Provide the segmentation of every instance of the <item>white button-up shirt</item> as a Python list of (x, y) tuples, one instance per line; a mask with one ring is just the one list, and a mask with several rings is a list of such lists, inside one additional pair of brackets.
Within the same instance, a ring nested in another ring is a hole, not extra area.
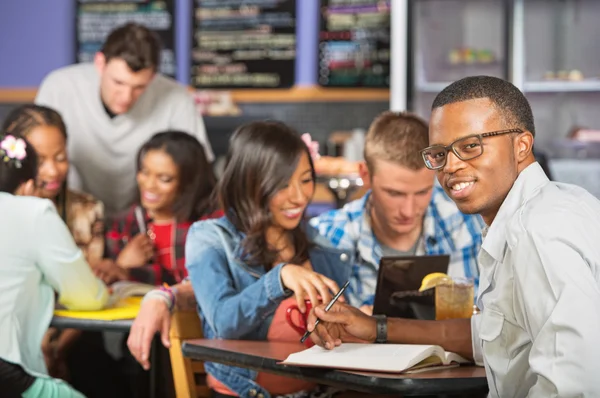
[(474, 354), (476, 359), (482, 355), (487, 375), (491, 397), (600, 397), (600, 201), (583, 189), (572, 185), (550, 182), (538, 164), (534, 163), (521, 172), (485, 235), (479, 258), (480, 270), (480, 288), (477, 303), (482, 312), (472, 320)]

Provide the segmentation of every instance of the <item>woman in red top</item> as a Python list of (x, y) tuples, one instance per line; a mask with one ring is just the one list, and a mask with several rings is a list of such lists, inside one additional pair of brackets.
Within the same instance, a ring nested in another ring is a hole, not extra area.
[(192, 223), (202, 219), (220, 217), (223, 213), (215, 208), (212, 194), (216, 181), (211, 166), (207, 160), (202, 144), (194, 137), (186, 133), (177, 131), (168, 131), (156, 134), (142, 146), (137, 155), (137, 181), (139, 189), (139, 204), (135, 205), (125, 214), (115, 220), (111, 229), (106, 235), (107, 255), (115, 260), (117, 265), (129, 272), (130, 279), (156, 285), (163, 283), (173, 284), (181, 281), (188, 275), (185, 268), (184, 249), (187, 232)]

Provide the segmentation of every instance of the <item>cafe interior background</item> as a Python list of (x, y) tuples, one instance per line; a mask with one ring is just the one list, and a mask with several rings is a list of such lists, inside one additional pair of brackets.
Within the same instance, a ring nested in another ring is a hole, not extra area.
[[(212, 13), (210, 7), (223, 0), (148, 0), (144, 1), (54, 0), (2, 0), (0, 8), (0, 122), (15, 105), (32, 101), (43, 77), (52, 70), (76, 62), (89, 61), (109, 30), (129, 19), (148, 24), (158, 32), (164, 44), (162, 71), (189, 87), (203, 116), (209, 138), (217, 157), (217, 171), (226, 152), (228, 136), (240, 123), (268, 118), (283, 120), (319, 142), (321, 155), (344, 158), (344, 162), (330, 162), (311, 211), (319, 212), (361, 193), (361, 180), (352, 177), (355, 163), (362, 158), (362, 138), (372, 119), (383, 110), (410, 110), (426, 118), (435, 95), (451, 82), (465, 76), (483, 74), (508, 79), (524, 92), (532, 105), (537, 126), (536, 151), (546, 163), (554, 180), (579, 184), (600, 198), (600, 40), (600, 1), (596, 0), (296, 0), (274, 1), (274, 8), (255, 6), (261, 2), (229, 1), (230, 7), (242, 7), (242, 20)], [(242, 39), (245, 31), (259, 26), (270, 33), (258, 49)], [(240, 30), (239, 41), (218, 36), (219, 26)], [(230, 63), (232, 52), (250, 54), (249, 59)]]

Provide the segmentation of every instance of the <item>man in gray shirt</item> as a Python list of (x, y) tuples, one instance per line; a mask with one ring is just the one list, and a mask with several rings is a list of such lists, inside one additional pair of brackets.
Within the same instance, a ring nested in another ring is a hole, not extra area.
[(157, 132), (167, 130), (180, 130), (195, 136), (204, 146), (208, 160), (213, 161), (214, 156), (206, 135), (204, 124), (187, 89), (171, 79), (157, 73), (160, 57), (161, 46), (155, 34), (143, 26), (130, 23), (114, 30), (107, 38), (100, 52), (96, 54), (94, 62), (72, 65), (51, 72), (41, 84), (35, 102), (55, 109), (61, 113), (68, 130), (68, 149), (72, 170), (69, 180), (70, 185), (93, 195), (104, 203), (108, 216), (128, 208), (134, 200), (137, 188), (135, 178), (135, 156), (141, 145)]

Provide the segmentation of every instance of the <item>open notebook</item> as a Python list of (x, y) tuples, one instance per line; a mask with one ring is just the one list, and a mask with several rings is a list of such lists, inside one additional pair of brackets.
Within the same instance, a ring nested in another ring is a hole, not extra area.
[(317, 346), (292, 354), (282, 363), (286, 365), (333, 368), (338, 369), (398, 373), (407, 373), (412, 371), (471, 362), (452, 352), (445, 352), (442, 347), (434, 345), (373, 344), (345, 343), (331, 350), (327, 350)]

